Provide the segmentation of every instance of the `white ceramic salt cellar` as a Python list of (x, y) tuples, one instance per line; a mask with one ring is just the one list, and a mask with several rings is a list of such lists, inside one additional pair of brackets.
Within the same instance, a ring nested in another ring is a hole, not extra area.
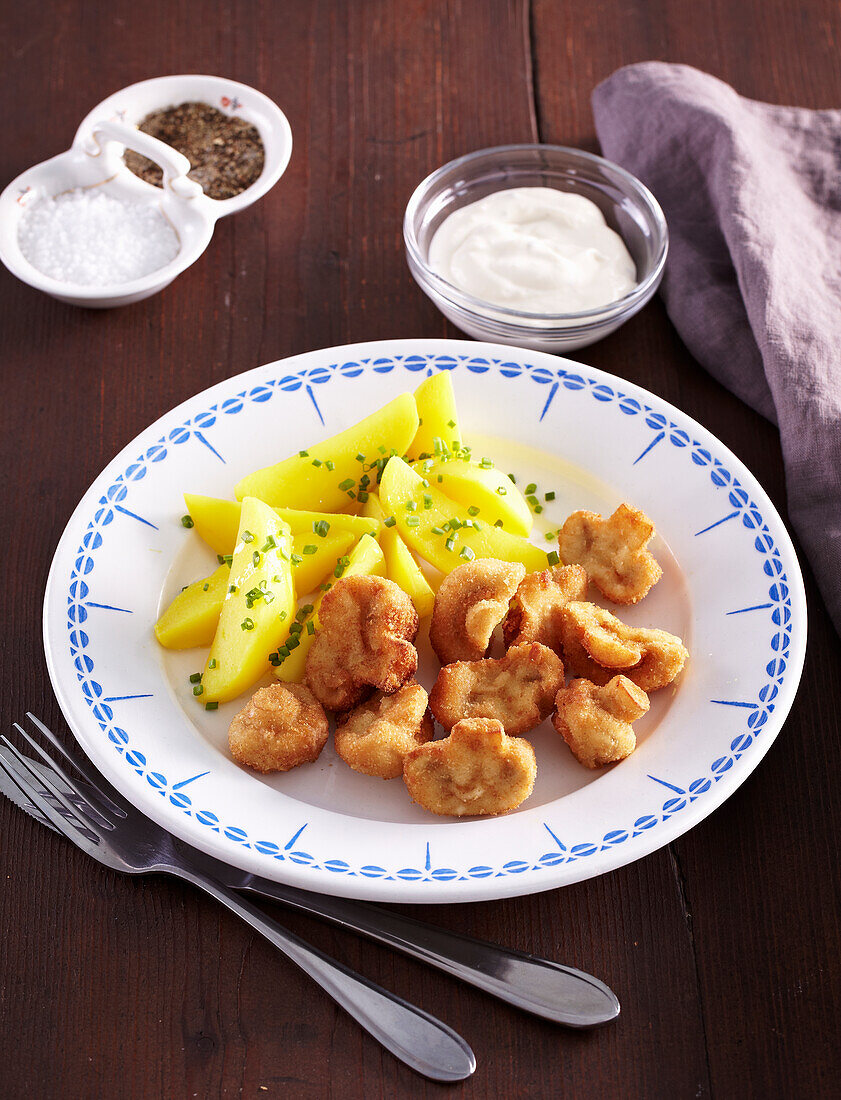
[[(290, 159), (292, 144), (291, 128), (281, 109), (265, 95), (248, 86), (214, 76), (182, 75), (151, 79), (127, 87), (103, 100), (81, 122), (70, 149), (21, 173), (0, 195), (0, 259), (16, 277), (64, 302), (98, 309), (130, 304), (157, 293), (202, 255), (211, 238), (216, 221), (257, 201), (280, 179)], [(23, 256), (18, 239), (20, 222), (29, 207), (37, 201), (77, 189), (98, 188), (119, 201), (153, 205), (170, 222), (179, 239), (179, 251), (169, 263), (142, 277), (118, 284), (89, 286), (72, 284), (44, 275)], [(186, 177), (190, 167), (188, 159), (164, 143), (135, 128), (149, 113), (186, 102), (203, 102), (255, 125), (264, 146), (264, 168), (255, 182), (232, 198), (215, 201), (204, 194), (199, 184)], [(157, 187), (136, 176), (124, 163), (123, 153), (128, 147), (156, 162), (163, 169), (163, 188)]]

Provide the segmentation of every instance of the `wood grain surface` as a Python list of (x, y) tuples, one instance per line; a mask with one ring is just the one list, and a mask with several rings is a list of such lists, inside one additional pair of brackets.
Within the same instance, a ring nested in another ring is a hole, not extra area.
[[(28, 708), (61, 726), (43, 660), (40, 622), (43, 587), (57, 538), (81, 494), (107, 461), (149, 422), (199, 389), (255, 365), (322, 346), (385, 337), (458, 335), (417, 289), (402, 258), (401, 213), (417, 181), (449, 158), (489, 144), (538, 140), (597, 148), (590, 107), (592, 87), (620, 65), (653, 58), (690, 63), (718, 75), (748, 96), (816, 108), (841, 104), (841, 14), (836, 0), (565, 0), (378, 0), (191, 3), (181, 0), (92, 2), (2, 0), (3, 110), (0, 183), (68, 146), (80, 120), (102, 96), (139, 79), (174, 72), (215, 72), (259, 87), (284, 107), (296, 145), (283, 183), (253, 208), (220, 223), (207, 254), (161, 295), (119, 311), (84, 311), (50, 300), (0, 270), (2, 608), (0, 714), (5, 728)], [(590, 1034), (571, 1033), (531, 1019), (436, 973), (309, 919), (273, 909), (291, 929), (448, 1021), (473, 1044), (480, 1064), (473, 1081), (448, 1089), (422, 1081), (387, 1055), (302, 976), (217, 905), (176, 882), (119, 879), (0, 801), (0, 1095), (11, 1098), (349, 1097), (811, 1097), (841, 1095), (839, 886), (841, 649), (806, 568), (811, 637), (803, 684), (783, 732), (755, 774), (725, 805), (681, 840), (635, 864), (590, 882), (518, 900), (407, 911), (427, 920), (581, 966), (603, 977), (620, 995), (624, 1011), (617, 1024)], [(686, 352), (657, 299), (618, 332), (578, 357), (653, 390), (705, 424), (754, 471), (785, 517), (786, 491), (776, 431), (706, 375)]]

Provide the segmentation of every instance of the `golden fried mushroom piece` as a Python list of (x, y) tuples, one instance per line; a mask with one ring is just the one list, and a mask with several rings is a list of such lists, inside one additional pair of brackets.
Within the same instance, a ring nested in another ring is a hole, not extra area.
[(584, 567), (589, 577), (607, 598), (617, 604), (634, 604), (643, 598), (662, 575), (661, 567), (646, 548), (654, 533), (654, 526), (645, 513), (624, 503), (607, 519), (591, 511), (578, 511), (571, 514), (560, 529), (558, 542), (561, 560), (567, 564), (578, 563)]
[(503, 658), (454, 663), (441, 669), (429, 697), (430, 707), (435, 717), (448, 732), (462, 719), (487, 718), (500, 721), (508, 734), (522, 734), (536, 727), (551, 712), (556, 694), (563, 683), (564, 669), (560, 658), (544, 645), (533, 643), (511, 648)]
[(604, 609), (587, 602), (571, 602), (564, 608), (562, 635), (564, 657), (573, 672), (601, 684), (605, 684), (614, 671), (621, 671), (647, 693), (661, 688), (672, 682), (684, 667), (688, 653), (680, 638), (659, 629), (629, 626)]
[(558, 692), (553, 724), (580, 763), (589, 768), (595, 768), (624, 759), (632, 753), (636, 746), (636, 737), (631, 724), (649, 710), (648, 695), (625, 675), (616, 675), (604, 686), (597, 686), (585, 679), (576, 679)]
[(484, 657), (489, 648), (493, 631), (505, 616), (511, 599), (525, 575), (524, 565), (495, 559), (483, 559), (466, 563), (458, 567), (445, 577), (436, 595), (429, 635), (432, 647), (443, 665), (458, 661), (474, 661)]
[(232, 756), (239, 763), (261, 772), (286, 771), (301, 764), (317, 760), (328, 738), (328, 720), (324, 710), (306, 685), (276, 683), (258, 690), (242, 710), (234, 717), (229, 728), (229, 745)]
[(394, 692), (416, 672), (418, 656), (413, 643), (418, 627), (418, 617), (410, 597), (393, 581), (374, 576), (353, 576), (341, 579), (326, 593), (319, 609), (320, 628), (310, 649), (306, 664), (306, 681), (319, 702), (330, 711), (347, 711), (376, 689), (388, 693)]
[(353, 710), (338, 717), (334, 740), (336, 752), (352, 769), (362, 773), (388, 779), (399, 777), (403, 771), (403, 761), (406, 753), (431, 740), (433, 733), (433, 721), (428, 709), (428, 697), (424, 687), (412, 680), (390, 696), (379, 693)]
[(511, 602), (508, 613), (503, 623), (503, 637), (506, 648), (530, 642), (539, 642), (557, 653), (561, 653), (561, 612), (568, 602), (582, 600), (586, 597), (588, 580), (586, 572), (581, 565), (557, 565), (541, 572), (527, 574), (520, 584)]
[(505, 813), (519, 806), (532, 792), (536, 775), (535, 753), (527, 740), (507, 736), (501, 723), (494, 719), (474, 718), (458, 722), (447, 738), (429, 743), (408, 753), (404, 761), (403, 776), (412, 800), (431, 812), (441, 815), (470, 816)]

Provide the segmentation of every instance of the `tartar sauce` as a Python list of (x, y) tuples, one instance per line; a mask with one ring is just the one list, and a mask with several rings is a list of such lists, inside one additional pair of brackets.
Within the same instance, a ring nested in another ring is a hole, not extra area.
[(428, 262), (432, 270), (463, 291), (489, 303), (531, 313), (558, 314), (578, 312), (605, 305), (626, 295), (636, 284), (636, 267), (621, 237), (607, 225), (599, 208), (584, 196), (543, 187), (523, 187), (497, 191), (450, 214), (437, 229), (430, 244)]

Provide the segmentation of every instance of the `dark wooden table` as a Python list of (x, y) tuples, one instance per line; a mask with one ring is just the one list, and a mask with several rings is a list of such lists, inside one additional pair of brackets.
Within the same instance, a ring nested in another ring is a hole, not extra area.
[[(621, 64), (653, 58), (690, 63), (722, 77), (747, 96), (817, 108), (841, 103), (841, 17), (836, 0), (663, 0), (591, 0), (587, 3), (396, 0), (199, 4), (178, 0), (97, 4), (49, 0), (37, 6), (2, 0), (3, 126), (0, 183), (67, 147), (81, 117), (105, 94), (140, 79), (170, 72), (217, 72), (259, 87), (281, 104), (294, 128), (295, 151), (283, 184), (251, 210), (220, 224), (208, 254), (163, 294), (116, 313), (84, 311), (54, 302), (0, 271), (0, 370), (2, 374), (2, 725), (31, 708), (56, 726), (62, 721), (45, 674), (40, 625), (43, 586), (55, 544), (78, 498), (114, 453), (161, 413), (213, 382), (261, 363), (321, 346), (382, 337), (456, 335), (412, 282), (403, 258), (400, 221), (410, 191), (427, 172), (459, 153), (505, 142), (542, 140), (596, 149), (589, 97), (594, 85)], [(841, 648), (806, 569), (811, 638), (803, 683), (784, 731), (757, 771), (728, 803), (677, 843), (615, 873), (559, 891), (506, 902), (410, 910), (425, 919), (582, 966), (603, 976), (619, 993), (624, 1012), (615, 1026), (578, 1035), (527, 1018), (441, 976), (309, 919), (275, 910), (291, 929), (442, 1016), (473, 1043), (480, 1062), (474, 1080), (448, 1093), (473, 1097), (807, 1097), (841, 1095), (839, 877)], [(124, 880), (96, 866), (3, 801), (0, 807), (0, 1093), (9, 1098), (444, 1096), (386, 1055), (306, 980), (217, 905), (176, 882)], [(690, 358), (657, 300), (616, 334), (579, 357), (649, 388), (704, 423), (745, 461), (786, 515), (784, 476), (776, 430), (712, 381)]]

